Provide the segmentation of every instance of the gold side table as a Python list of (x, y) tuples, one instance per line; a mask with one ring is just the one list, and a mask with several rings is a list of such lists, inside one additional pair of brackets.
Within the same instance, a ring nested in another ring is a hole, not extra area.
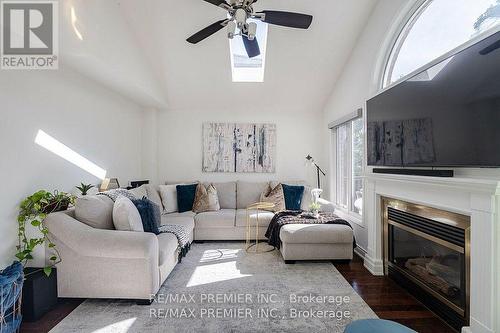
[[(270, 210), (274, 208), (276, 204), (265, 202), (257, 202), (246, 207), (246, 244), (245, 248), (246, 252), (250, 253), (264, 253), (273, 251), (275, 248), (265, 242), (259, 241), (259, 210)], [(254, 210), (256, 213), (255, 225), (252, 225), (252, 219), (249, 217)], [(255, 227), (255, 231), (251, 230)]]

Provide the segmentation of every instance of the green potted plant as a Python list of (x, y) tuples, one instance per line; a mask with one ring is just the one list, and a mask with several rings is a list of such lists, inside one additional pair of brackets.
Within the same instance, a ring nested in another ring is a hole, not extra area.
[(88, 191), (94, 187), (96, 186), (89, 184), (85, 184), (82, 182), (80, 186), (76, 186), (76, 188), (80, 191), (82, 196), (86, 196), (88, 193)]
[[(53, 308), (57, 303), (57, 284), (56, 273), (54, 266), (61, 261), (60, 256), (55, 244), (51, 241), (48, 235), (49, 232), (44, 223), (46, 216), (51, 213), (68, 209), (69, 205), (74, 203), (74, 196), (67, 193), (58, 191), (50, 192), (44, 190), (40, 190), (29, 196), (21, 202), (17, 220), (18, 224), (18, 243), (16, 257), (23, 264), (25, 279), (23, 286), (22, 314), (24, 321), (36, 321)], [(26, 267), (27, 263), (34, 258), (33, 252), (37, 246), (46, 246), (51, 250), (51, 255), (49, 259), (49, 263), (42, 268), (38, 268)], [(27, 232), (28, 222), (39, 231), (38, 235), (32, 236)]]
[(312, 214), (316, 217), (320, 216), (319, 215), (319, 212), (321, 208), (321, 205), (317, 202), (312, 202), (309, 207)]

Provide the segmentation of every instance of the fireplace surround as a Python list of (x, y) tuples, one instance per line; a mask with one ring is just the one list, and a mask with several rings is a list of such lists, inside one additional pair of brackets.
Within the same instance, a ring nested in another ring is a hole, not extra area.
[(392, 198), (406, 202), (433, 208), (470, 217), (470, 239), (469, 243), (470, 251), (469, 306), (466, 315), (469, 323), (462, 327), (462, 333), (500, 333), (500, 198), (500, 180), (491, 178), (479, 178), (463, 174), (458, 174), (452, 178), (445, 178), (399, 175), (374, 174), (368, 171), (365, 175), (364, 193), (363, 228), (365, 228), (367, 237), (367, 245), (364, 253), (364, 265), (373, 275), (385, 275), (384, 244), (383, 198)]
[(384, 273), (394, 280), (437, 314), (451, 326), (458, 331), (463, 327), (468, 325), (470, 277), (470, 216), (459, 214), (437, 209), (423, 205), (419, 205), (395, 199), (382, 197), (384, 256)]

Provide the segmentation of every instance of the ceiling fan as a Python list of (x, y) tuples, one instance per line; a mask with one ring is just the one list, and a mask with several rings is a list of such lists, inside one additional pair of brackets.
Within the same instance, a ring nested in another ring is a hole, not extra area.
[(196, 33), (187, 39), (188, 43), (196, 44), (214, 34), (225, 27), (227, 27), (228, 34), (228, 38), (232, 39), (236, 36), (241, 36), (249, 58), (253, 58), (261, 54), (258, 42), (256, 38), (257, 26), (256, 22), (247, 22), (248, 18), (260, 20), (266, 23), (288, 27), (304, 29), (308, 29), (312, 22), (313, 16), (304, 14), (280, 11), (270, 11), (254, 12), (253, 5), (258, 0), (230, 0), (229, 3), (224, 0), (203, 0), (226, 10), (229, 18), (218, 21)]

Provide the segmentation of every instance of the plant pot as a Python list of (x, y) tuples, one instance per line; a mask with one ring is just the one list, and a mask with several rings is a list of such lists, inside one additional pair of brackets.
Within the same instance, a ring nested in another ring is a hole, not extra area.
[(58, 211), (63, 211), (67, 210), (69, 206), (69, 202), (62, 202), (56, 201), (48, 204), (44, 207), (43, 212), (47, 214)]
[(38, 320), (57, 305), (57, 272), (55, 268), (52, 269), (52, 273), (47, 277), (42, 268), (24, 268), (25, 280), (23, 286), (22, 303), (21, 310), (24, 322), (33, 322)]

